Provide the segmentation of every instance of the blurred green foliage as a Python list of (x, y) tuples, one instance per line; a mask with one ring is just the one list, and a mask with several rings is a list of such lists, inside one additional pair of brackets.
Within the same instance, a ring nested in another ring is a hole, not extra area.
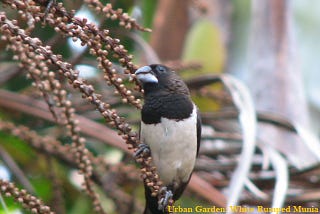
[(205, 19), (201, 19), (192, 25), (189, 31), (185, 44), (182, 60), (187, 61), (194, 61), (199, 62), (202, 66), (201, 70), (183, 72), (182, 76), (186, 78), (191, 77), (202, 74), (215, 73), (222, 73), (225, 65), (226, 49), (223, 44), (220, 31), (218, 27), (211, 21)]

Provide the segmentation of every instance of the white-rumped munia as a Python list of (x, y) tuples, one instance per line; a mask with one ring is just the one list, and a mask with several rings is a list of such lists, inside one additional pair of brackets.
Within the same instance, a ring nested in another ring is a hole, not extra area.
[(198, 110), (191, 99), (189, 90), (184, 82), (176, 73), (166, 66), (157, 64), (152, 65), (141, 67), (134, 73), (144, 89), (144, 104), (141, 113), (141, 120), (140, 139), (143, 144), (136, 153), (137, 155), (146, 149), (151, 152), (153, 162), (165, 187), (165, 199), (159, 202), (157, 198), (152, 196), (149, 187), (145, 186), (146, 206), (144, 214), (156, 214), (164, 213), (164, 208), (167, 204), (169, 199), (177, 200), (181, 196), (189, 181), (194, 167), (200, 144), (201, 126), (201, 122)]

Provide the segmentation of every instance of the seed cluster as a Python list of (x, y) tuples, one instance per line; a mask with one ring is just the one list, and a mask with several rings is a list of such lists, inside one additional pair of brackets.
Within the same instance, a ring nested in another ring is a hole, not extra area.
[[(49, 106), (51, 112), (54, 114), (52, 100), (57, 104), (56, 107), (60, 107), (66, 118), (59, 118), (60, 122), (68, 127), (73, 143), (72, 150), (76, 155), (78, 166), (85, 177), (85, 187), (88, 193), (92, 197), (96, 210), (101, 213), (105, 213), (104, 212), (92, 187), (92, 182), (90, 178), (92, 171), (91, 162), (88, 155), (88, 151), (85, 147), (84, 138), (79, 136), (79, 129), (77, 125), (78, 122), (74, 119), (74, 110), (71, 106), (71, 102), (65, 98), (66, 92), (61, 87), (60, 83), (56, 81), (55, 72), (49, 72), (49, 67), (56, 66), (58, 71), (68, 79), (68, 83), (81, 92), (83, 97), (93, 104), (110, 125), (118, 130), (120, 134), (127, 144), (129, 149), (136, 149), (139, 143), (137, 133), (133, 132), (129, 124), (125, 122), (124, 118), (121, 118), (114, 109), (110, 109), (110, 105), (102, 101), (100, 95), (96, 93), (94, 87), (79, 77), (79, 72), (73, 69), (71, 64), (63, 61), (61, 56), (54, 54), (49, 46), (43, 46), (42, 42), (37, 38), (30, 37), (27, 32), (19, 27), (17, 21), (8, 19), (4, 13), (0, 13), (0, 22), (1, 26), (0, 31), (2, 35), (1, 39), (8, 42), (8, 48), (14, 51), (16, 59), (20, 60), (23, 66), (29, 69), (29, 75), (34, 81), (35, 86), (41, 91)], [(71, 35), (75, 35), (81, 37), (81, 41), (86, 41), (92, 45), (90, 51), (95, 51), (102, 66), (109, 63), (106, 57), (107, 53), (101, 49), (101, 45), (97, 44), (93, 45), (85, 35), (80, 33), (84, 31), (89, 32), (96, 32), (96, 37), (101, 38), (101, 32), (89, 24), (83, 19), (70, 18), (70, 15), (64, 17), (52, 22), (52, 16), (48, 13), (47, 22), (56, 25), (57, 31), (62, 31)], [(151, 156), (144, 155), (137, 158), (137, 162), (141, 164), (142, 176), (147, 186), (151, 188), (153, 195), (157, 195), (162, 184), (156, 172), (156, 168), (151, 165)], [(128, 101), (132, 103), (135, 99), (129, 90), (123, 90), (124, 86), (119, 79), (113, 79), (114, 76), (110, 76), (110, 84), (115, 85), (120, 82), (119, 87)], [(82, 28), (79, 34), (75, 33), (79, 27), (69, 27), (73, 25), (66, 26), (62, 19), (68, 19)], [(123, 62), (129, 67), (134, 68), (133, 64), (126, 61), (126, 57)], [(113, 49), (123, 54), (121, 46)], [(34, 7), (35, 13), (40, 15), (39, 7)], [(22, 3), (14, 6), (17, 8), (24, 8)], [(60, 7), (59, 14), (67, 13)], [(53, 91), (52, 99), (49, 98), (48, 93)], [(106, 33), (103, 38), (109, 38)], [(18, 1), (13, 1), (17, 4)]]
[[(92, 174), (92, 165), (88, 155), (89, 152), (85, 146), (85, 139), (79, 135), (80, 130), (78, 123), (74, 116), (75, 111), (70, 100), (66, 100), (66, 91), (61, 89), (61, 85), (58, 80), (55, 79), (55, 72), (49, 72), (48, 63), (43, 55), (34, 53), (29, 45), (24, 43), (24, 40), (20, 37), (12, 37), (5, 33), (1, 38), (8, 41), (8, 48), (14, 51), (15, 55), (14, 58), (20, 61), (23, 67), (25, 67), (28, 71), (29, 76), (34, 80), (34, 84), (42, 94), (49, 107), (50, 111), (56, 120), (58, 120), (58, 115), (64, 115), (63, 120), (60, 120), (62, 125), (67, 126), (68, 133), (72, 140), (72, 147), (71, 151), (76, 159), (80, 173), (84, 175), (85, 181), (84, 186), (88, 194), (93, 200), (95, 205), (95, 209), (102, 214), (103, 209), (99, 201), (98, 196), (92, 189), (92, 183), (90, 178)], [(54, 110), (55, 103), (61, 110), (61, 114), (56, 114)], [(34, 44), (41, 44), (40, 40), (30, 38)], [(53, 93), (52, 100), (48, 93)], [(10, 24), (14, 24), (18, 24), (14, 21)], [(5, 25), (3, 29), (6, 29)]]
[(13, 183), (5, 181), (1, 179), (0, 180), (0, 192), (3, 194), (7, 197), (13, 197), (15, 201), (21, 204), (26, 208), (27, 208), (33, 213), (50, 214), (54, 214), (54, 213), (48, 206), (44, 205), (42, 201), (35, 197), (27, 193), (27, 191), (23, 189), (19, 190)]
[[(108, 58), (110, 53), (114, 57), (118, 58), (119, 63), (125, 68), (124, 72), (130, 76), (129, 80), (138, 83), (133, 73), (134, 73), (137, 68), (132, 62), (132, 55), (129, 55), (127, 50), (120, 44), (120, 40), (109, 36), (109, 30), (100, 30), (94, 23), (88, 23), (87, 19), (84, 18), (74, 17), (74, 12), (67, 12), (62, 3), (57, 4), (52, 6), (51, 10), (47, 14), (43, 13), (44, 7), (37, 5), (37, 3), (41, 4), (40, 0), (36, 1), (5, 0), (4, 2), (10, 5), (14, 9), (16, 9), (23, 19), (28, 20), (30, 15), (32, 16), (31, 23), (41, 22), (42, 19), (49, 25), (54, 28), (55, 31), (65, 36), (70, 37), (75, 41), (80, 39), (81, 45), (85, 45), (89, 47), (89, 53), (95, 56), (98, 62), (98, 67), (105, 73), (104, 77), (109, 85), (113, 85), (117, 94), (121, 95), (125, 103), (129, 103), (141, 109), (141, 101), (135, 98), (131, 91), (124, 85), (122, 80), (118, 75), (116, 71), (113, 67), (113, 63)], [(107, 5), (106, 8), (110, 8), (108, 13), (110, 13), (122, 20), (128, 20), (126, 22), (131, 25), (135, 22), (127, 16), (120, 16), (120, 11), (115, 11)], [(134, 90), (141, 90), (137, 84)], [(128, 17), (126, 19), (122, 17)], [(133, 26), (138, 26), (137, 24)]]
[[(7, 133), (18, 138), (22, 140), (33, 148), (41, 154), (45, 154), (58, 160), (62, 161), (68, 165), (73, 168), (78, 166), (75, 156), (70, 145), (66, 144), (64, 145), (59, 141), (55, 139), (48, 136), (40, 136), (35, 132), (26, 127), (21, 125), (17, 126), (10, 122), (0, 120), (0, 131)], [(128, 204), (130, 203), (131, 199), (121, 191), (117, 190), (117, 185), (110, 185), (108, 181), (104, 177), (109, 175), (114, 176), (121, 178), (117, 183), (122, 182), (121, 179), (127, 182), (129, 180), (137, 181), (139, 177), (135, 170), (133, 165), (126, 165), (120, 162), (119, 164), (111, 165), (107, 163), (103, 158), (94, 156), (90, 153), (88, 153), (88, 157), (94, 166), (93, 173), (95, 183), (101, 185), (104, 189), (104, 190), (108, 195), (110, 197), (116, 201), (119, 200), (123, 206), (124, 202)]]
[(151, 29), (146, 28), (142, 27), (137, 23), (135, 19), (131, 18), (126, 12), (125, 14), (121, 8), (116, 10), (115, 11), (112, 7), (112, 4), (109, 3), (104, 6), (99, 0), (85, 0), (85, 4), (86, 3), (91, 7), (98, 13), (103, 13), (107, 19), (108, 18), (109, 18), (113, 20), (119, 20), (120, 22), (119, 24), (127, 29), (131, 29), (133, 28), (137, 30), (148, 32), (151, 32)]

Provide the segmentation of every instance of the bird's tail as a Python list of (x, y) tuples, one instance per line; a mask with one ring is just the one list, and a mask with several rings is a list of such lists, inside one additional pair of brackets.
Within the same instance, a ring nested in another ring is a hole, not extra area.
[(160, 210), (158, 210), (158, 207), (150, 206), (149, 207), (147, 203), (144, 211), (143, 214), (163, 214), (167, 213)]
[(146, 206), (144, 211), (143, 214), (155, 214)]
[(146, 186), (145, 187), (145, 194), (146, 202), (145, 209), (143, 214), (163, 214), (166, 212), (162, 212), (164, 211), (158, 209), (158, 198), (151, 195), (151, 192), (150, 187)]

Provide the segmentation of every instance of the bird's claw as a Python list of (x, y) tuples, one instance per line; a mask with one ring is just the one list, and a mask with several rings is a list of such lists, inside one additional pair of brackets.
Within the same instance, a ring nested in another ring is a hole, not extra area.
[(137, 149), (134, 154), (135, 159), (136, 158), (144, 154), (146, 154), (150, 153), (150, 147), (146, 144), (142, 143), (140, 144), (139, 144)]
[(164, 211), (164, 210), (167, 206), (170, 199), (172, 199), (173, 195), (173, 194), (171, 190), (167, 190), (166, 186), (165, 188), (164, 186), (162, 189), (161, 187), (160, 193), (161, 195), (165, 195), (159, 200), (158, 205), (158, 209)]

